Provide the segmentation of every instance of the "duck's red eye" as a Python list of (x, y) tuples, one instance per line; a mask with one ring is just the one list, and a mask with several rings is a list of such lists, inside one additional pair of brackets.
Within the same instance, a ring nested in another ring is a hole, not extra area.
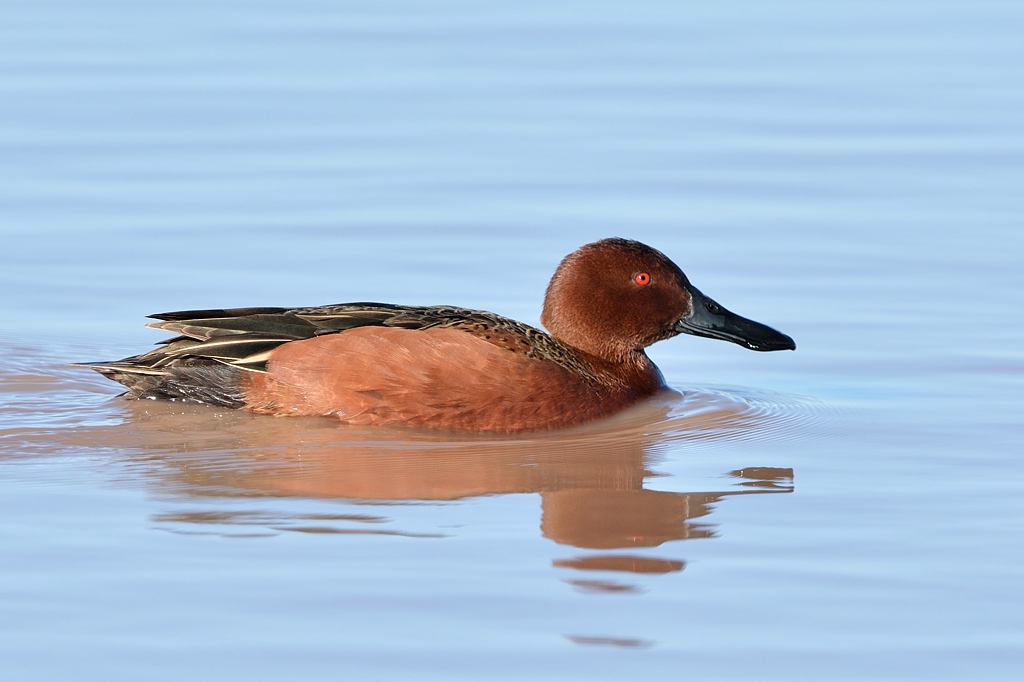
[(638, 284), (642, 286), (648, 285), (651, 281), (651, 277), (648, 273), (644, 272), (639, 272), (634, 277), (634, 281)]

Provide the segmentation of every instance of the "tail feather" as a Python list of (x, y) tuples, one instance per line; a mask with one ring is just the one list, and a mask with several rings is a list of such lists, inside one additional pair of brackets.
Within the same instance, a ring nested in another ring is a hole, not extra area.
[(197, 402), (235, 409), (245, 406), (245, 396), (241, 386), (241, 368), (213, 360), (202, 358), (190, 358), (165, 367), (154, 367), (131, 362), (144, 355), (119, 361), (91, 363), (76, 363), (72, 366), (85, 367), (96, 371), (105, 377), (123, 385), (128, 389), (124, 397), (131, 399), (161, 399)]

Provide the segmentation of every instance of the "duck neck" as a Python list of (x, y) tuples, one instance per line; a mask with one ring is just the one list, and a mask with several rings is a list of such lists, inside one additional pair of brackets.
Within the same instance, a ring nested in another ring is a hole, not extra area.
[(572, 348), (590, 368), (593, 374), (603, 383), (610, 386), (627, 386), (639, 395), (653, 394), (665, 386), (663, 375), (642, 349), (637, 349), (617, 358), (610, 358), (597, 356), (580, 349)]

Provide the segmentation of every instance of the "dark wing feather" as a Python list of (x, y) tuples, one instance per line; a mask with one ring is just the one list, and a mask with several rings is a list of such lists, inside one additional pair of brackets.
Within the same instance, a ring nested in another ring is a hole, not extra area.
[(249, 308), (221, 309), (179, 311), (149, 315), (149, 318), (169, 321), (182, 320), (195, 320), (226, 317), (241, 317), (250, 315), (273, 314), (285, 313), (290, 309), (277, 307), (253, 307)]
[(160, 321), (146, 325), (179, 335), (155, 351), (121, 361), (121, 364), (133, 362), (150, 369), (175, 365), (184, 358), (204, 358), (250, 371), (265, 371), (266, 360), (272, 350), (283, 343), (339, 332), (358, 327), (386, 325), (390, 319), (403, 314), (412, 314), (421, 309), (375, 303), (354, 303), (314, 308), (246, 308), (172, 312), (149, 316)]

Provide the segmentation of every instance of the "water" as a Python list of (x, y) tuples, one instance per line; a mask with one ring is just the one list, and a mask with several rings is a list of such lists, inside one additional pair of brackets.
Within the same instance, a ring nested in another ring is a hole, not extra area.
[[(592, 3), (211, 3), (42, 2), (4, 4), (0, 40), (0, 530), (0, 669), (8, 679), (523, 679), (585, 679), (706, 674), (722, 679), (1018, 679), (1024, 669), (1022, 389), (1024, 162), (1024, 11), (1018, 3)], [(215, 306), (312, 305), (356, 300), (465, 304), (537, 324), (544, 285), (560, 258), (580, 244), (613, 234), (643, 240), (673, 256), (699, 288), (731, 309), (792, 334), (798, 352), (763, 354), (689, 336), (657, 344), (650, 353), (677, 392), (580, 430), (507, 439), (340, 428), (323, 420), (266, 418), (194, 405), (120, 402), (116, 385), (66, 364), (135, 354), (162, 337), (140, 326), (146, 313)]]

